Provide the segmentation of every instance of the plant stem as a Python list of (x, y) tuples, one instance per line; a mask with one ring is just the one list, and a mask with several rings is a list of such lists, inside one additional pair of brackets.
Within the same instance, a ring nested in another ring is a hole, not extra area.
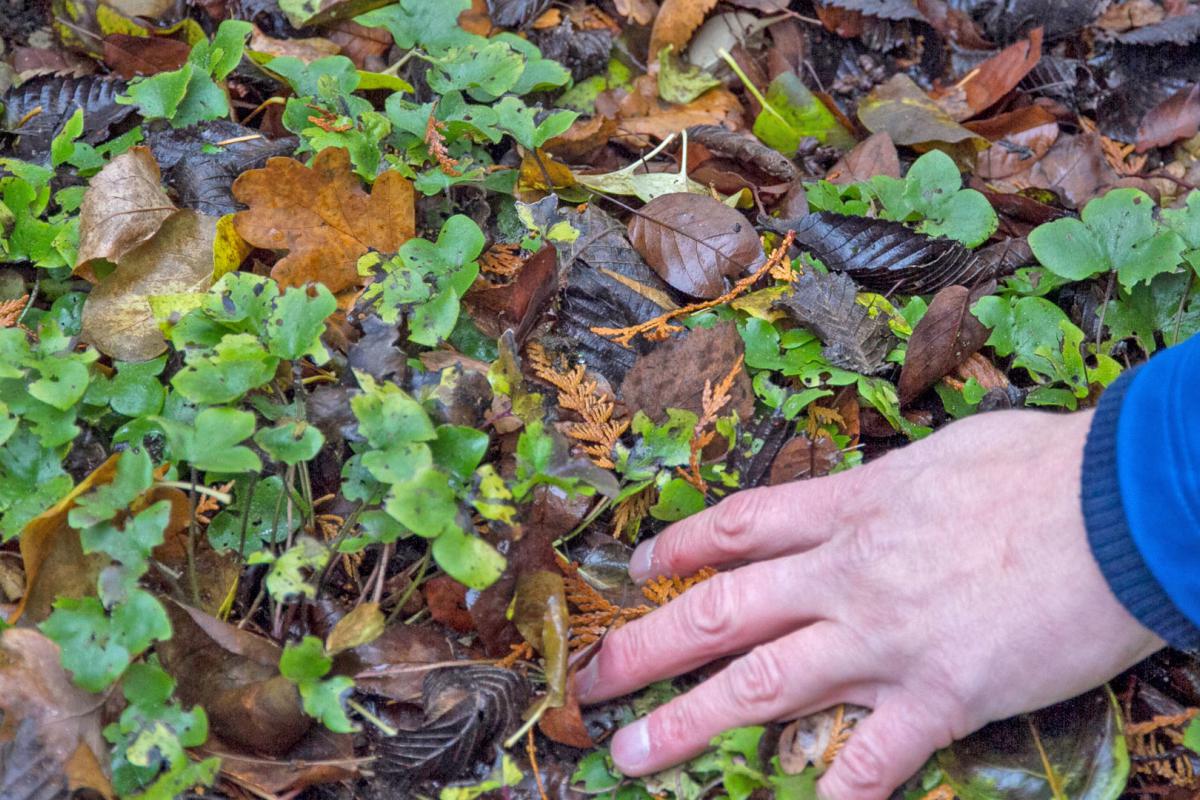
[(211, 497), (225, 505), (229, 505), (233, 502), (233, 498), (231, 494), (200, 484), (185, 481), (155, 481), (155, 487), (175, 488), (187, 491), (191, 491)]
[(375, 715), (370, 712), (358, 702), (349, 698), (346, 702), (349, 707), (369, 722), (375, 726), (385, 735), (390, 737), (397, 735), (398, 731), (384, 722)]
[(748, 91), (760, 104), (762, 108), (770, 113), (790, 128), (790, 124), (778, 111), (771, 106), (761, 92), (757, 89), (731, 55), (723, 48), (718, 48), (718, 55), (726, 62)]
[(259, 472), (253, 472), (251, 477), (245, 500), (246, 506), (243, 512), (241, 521), (238, 554), (239, 560), (244, 563), (246, 556), (245, 548), (248, 529), (248, 523), (255, 489), (260, 478)]
[(396, 604), (386, 619), (386, 624), (391, 624), (399, 615), (404, 606), (423, 581), (429, 565), (431, 556), (431, 548), (427, 547), (426, 551), (420, 560), (417, 573), (396, 602)]

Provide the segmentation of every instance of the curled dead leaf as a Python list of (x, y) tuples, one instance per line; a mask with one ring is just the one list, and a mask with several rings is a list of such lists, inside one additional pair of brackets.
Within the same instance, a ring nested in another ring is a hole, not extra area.
[(990, 335), (990, 331), (971, 313), (970, 307), (985, 293), (958, 285), (946, 287), (934, 296), (925, 315), (914, 329), (909, 341), (905, 360), (898, 383), (899, 398), (902, 404), (907, 404), (940, 379), (951, 372), (982, 347)]

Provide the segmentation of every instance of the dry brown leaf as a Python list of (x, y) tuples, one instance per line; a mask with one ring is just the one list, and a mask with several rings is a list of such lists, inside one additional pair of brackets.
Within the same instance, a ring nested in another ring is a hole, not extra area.
[(1119, 33), (1160, 22), (1166, 17), (1166, 12), (1162, 5), (1151, 0), (1126, 0), (1126, 2), (1115, 3), (1109, 6), (1100, 16), (1095, 23), (1097, 27), (1110, 32)]
[(819, 712), (794, 721), (787, 726), (780, 737), (778, 747), (781, 769), (788, 774), (798, 774), (810, 765), (816, 767), (818, 773), (823, 773), (833, 762), (852, 734), (854, 727), (868, 716), (869, 711), (863, 707), (851, 705), (840, 705), (835, 708)]
[(618, 13), (636, 25), (646, 26), (652, 22), (658, 12), (658, 4), (653, 0), (615, 0), (615, 6)]
[[(742, 127), (742, 104), (727, 88), (719, 87), (708, 91), (690, 103), (683, 105), (671, 105), (648, 100), (640, 94), (632, 93), (621, 104), (619, 111), (619, 142), (638, 148), (651, 140), (661, 140), (693, 126), (709, 124), (722, 125), (736, 131)], [(652, 91), (657, 92), (655, 83)]]
[(937, 293), (933, 298), (926, 314), (913, 330), (898, 383), (898, 390), (901, 404), (906, 405), (939, 380), (959, 366), (982, 347), (990, 335), (990, 331), (971, 313), (970, 308), (981, 295), (963, 286), (949, 286)]
[(334, 147), (319, 152), (311, 168), (291, 158), (271, 158), (265, 168), (245, 172), (233, 183), (234, 198), (250, 207), (235, 216), (236, 231), (248, 242), (260, 248), (288, 251), (288, 255), (276, 263), (270, 274), (283, 286), (299, 286), (311, 281), (323, 283), (335, 293), (359, 283), (356, 260), (370, 249), (392, 254), (415, 233), (414, 197), (411, 183), (393, 170), (379, 175), (369, 195), (351, 169), (349, 153)]
[(1042, 28), (1037, 28), (1030, 32), (1029, 39), (1016, 42), (985, 61), (952, 86), (931, 96), (955, 120), (962, 121), (982, 112), (996, 103), (1015, 87), (1040, 62), (1042, 51)]
[(264, 33), (255, 25), (246, 49), (252, 52), (278, 57), (294, 57), (307, 64), (320, 58), (340, 54), (342, 47), (326, 38), (314, 38), (278, 39)]
[(186, 209), (176, 212), (163, 223), (161, 229), (148, 241), (126, 253), (118, 267), (98, 283), (88, 295), (83, 306), (81, 338), (115, 360), (142, 361), (155, 357), (166, 350), (166, 341), (156, 323), (147, 298), (154, 295), (204, 292), (212, 285), (213, 249), (218, 219)]
[(187, 61), (191, 48), (186, 42), (164, 37), (142, 37), (116, 33), (105, 37), (103, 43), (104, 54), (103, 60), (116, 73), (127, 80), (135, 76), (147, 76), (180, 68)]
[(102, 735), (104, 699), (75, 686), (61, 665), (59, 648), (41, 633), (29, 628), (9, 628), (0, 636), (0, 740), (18, 745), (32, 745), (32, 763), (24, 765), (29, 779), (62, 779), (63, 796), (67, 796), (67, 789), (81, 789), (80, 795), (89, 795), (88, 788), (106, 798), (113, 798), (112, 788), (98, 766), (97, 753), (107, 756), (108, 749)]
[(652, 61), (657, 59), (659, 52), (668, 45), (673, 45), (675, 52), (682, 52), (694, 33), (704, 21), (705, 17), (716, 5), (716, 0), (664, 0), (654, 20), (649, 43), (649, 56)]
[(138, 146), (115, 158), (92, 178), (81, 205), (79, 228), (80, 242), (74, 272), (94, 283), (96, 279), (91, 265), (98, 259), (119, 263), (126, 253), (151, 238), (177, 209), (161, 186), (161, 173), (157, 162), (148, 147)]
[(825, 476), (842, 461), (841, 452), (836, 443), (828, 435), (820, 434), (814, 439), (803, 433), (790, 440), (782, 447), (772, 463), (768, 483), (773, 486), (792, 481)]
[(976, 174), (986, 180), (1003, 179), (1028, 170), (1050, 150), (1057, 140), (1060, 132), (1057, 120), (1050, 112), (1041, 106), (1034, 105), (997, 115), (988, 119), (970, 123), (965, 126), (991, 141), (993, 145), (980, 154), (976, 167)]
[(829, 170), (826, 179), (836, 184), (850, 184), (867, 180), (877, 175), (884, 175), (898, 179), (900, 175), (899, 155), (891, 138), (886, 132), (879, 132), (869, 137), (839, 159), (837, 163)]
[(36, 623), (48, 618), (55, 599), (63, 597), (77, 598), (94, 595), (96, 591), (96, 580), (101, 570), (110, 563), (110, 558), (103, 553), (83, 554), (79, 533), (68, 524), (68, 515), (78, 498), (95, 487), (111, 483), (116, 473), (118, 455), (112, 455), (56, 504), (29, 522), (23, 530), (19, 540), (20, 550), (25, 570), (27, 590), (23, 599), (8, 621), (12, 623), (21, 618)]
[(681, 192), (658, 196), (645, 205), (630, 221), (628, 229), (630, 242), (651, 267), (671, 286), (692, 296), (709, 299), (719, 296), (726, 290), (725, 281), (759, 265), (765, 260), (757, 233), (743, 214), (708, 196)]

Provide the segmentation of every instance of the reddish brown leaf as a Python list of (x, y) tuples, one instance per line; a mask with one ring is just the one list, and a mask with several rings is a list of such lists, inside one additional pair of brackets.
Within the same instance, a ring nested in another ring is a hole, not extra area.
[(708, 196), (685, 193), (674, 193), (659, 196), (645, 205), (631, 220), (629, 226), (630, 241), (647, 263), (671, 286), (690, 295), (707, 299), (715, 298), (725, 291), (725, 278), (735, 276), (761, 263), (764, 258), (759, 238), (750, 222), (739, 212)]
[(995, 104), (1016, 86), (1040, 61), (1042, 49), (1042, 28), (1037, 28), (1030, 32), (1029, 39), (1016, 42), (985, 61), (952, 86), (934, 94), (932, 98), (956, 120), (962, 121), (978, 114)]
[(1041, 106), (1028, 106), (1018, 110), (1001, 114), (983, 121), (967, 123), (967, 127), (992, 141), (992, 146), (980, 154), (975, 173), (986, 180), (1006, 178), (1028, 170), (1047, 153), (1059, 137), (1059, 127), (1055, 116)]
[(138, 75), (146, 76), (178, 69), (186, 62), (191, 48), (187, 43), (164, 37), (140, 37), (123, 34), (111, 34), (104, 39), (104, 62), (125, 80)]
[(582, 718), (580, 706), (573, 688), (573, 679), (571, 679), (572, 690), (567, 693), (563, 706), (549, 709), (542, 715), (538, 725), (541, 733), (556, 742), (580, 749), (592, 749), (595, 744)]
[[(669, 340), (638, 360), (628, 372), (620, 389), (620, 397), (631, 413), (642, 410), (655, 422), (666, 421), (666, 408), (679, 408), (691, 411), (699, 416), (702, 412), (702, 393), (706, 380), (716, 386), (743, 353), (743, 342), (732, 323), (726, 322), (709, 329), (696, 329), (682, 337)], [(744, 369), (739, 371), (730, 394), (732, 398), (726, 412), (736, 410), (741, 420), (748, 421), (753, 414), (754, 398), (750, 380)]]
[(506, 330), (514, 329), (518, 346), (522, 343), (546, 306), (558, 291), (557, 252), (553, 246), (546, 246), (528, 258), (513, 281), (505, 285), (497, 286), (481, 279), (466, 294), (464, 301), (481, 330), (489, 336), (498, 337)]
[(232, 184), (235, 199), (250, 207), (235, 216), (235, 226), (240, 236), (256, 247), (288, 251), (288, 255), (273, 266), (271, 274), (282, 286), (299, 286), (311, 281), (320, 282), (336, 293), (355, 285), (361, 280), (356, 267), (358, 258), (372, 248), (384, 253), (393, 253), (415, 233), (413, 185), (397, 172), (388, 170), (377, 177), (370, 195), (364, 190), (358, 177), (351, 171), (349, 154), (341, 148), (328, 148), (318, 153), (311, 168), (291, 158), (270, 158), (265, 168), (246, 171)]
[[(330, 27), (328, 31), (328, 39), (340, 47), (342, 54), (351, 59), (359, 69), (373, 69), (377, 71), (385, 65), (380, 59), (387, 51), (393, 40), (389, 32), (380, 28), (369, 28), (350, 20), (343, 20)], [(373, 61), (380, 61), (377, 66)]]
[(774, 486), (792, 481), (827, 475), (841, 460), (841, 451), (829, 436), (820, 436), (814, 441), (805, 434), (800, 434), (783, 445), (772, 464), (767, 484)]
[(1169, 145), (1177, 141), (1194, 137), (1200, 130), (1200, 82), (1190, 88), (1179, 91), (1147, 113), (1143, 118), (1137, 132), (1137, 152), (1142, 153), (1155, 148)]
[(970, 311), (971, 305), (982, 295), (963, 286), (949, 286), (935, 295), (925, 315), (915, 328), (909, 340), (907, 353), (898, 384), (899, 395), (902, 404), (907, 404), (981, 348), (991, 333)]
[(676, 53), (681, 52), (704, 20), (706, 15), (716, 4), (716, 0), (664, 0), (654, 20), (649, 43), (649, 57), (651, 61), (657, 60), (659, 52), (668, 45), (673, 45)]
[(1070, 205), (1077, 208), (1081, 207), (1096, 194), (1099, 189), (1117, 181), (1119, 177), (1105, 158), (1099, 135), (1094, 133), (1083, 133), (1072, 136), (1061, 136), (1051, 149), (1027, 171), (1012, 176), (997, 183), (997, 188), (1006, 191), (1017, 191), (1032, 187), (1050, 189), (1056, 192)]
[(461, 633), (474, 631), (474, 622), (466, 605), (466, 587), (446, 574), (426, 581), (421, 588), (431, 615), (434, 620)]
[(900, 164), (896, 147), (888, 133), (881, 132), (872, 135), (843, 156), (838, 161), (828, 172), (826, 179), (836, 184), (849, 184), (867, 180), (876, 175), (883, 175), (900, 179)]

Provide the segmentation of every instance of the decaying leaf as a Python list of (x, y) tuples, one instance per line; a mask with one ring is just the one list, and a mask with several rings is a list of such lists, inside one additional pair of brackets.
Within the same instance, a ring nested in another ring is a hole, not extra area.
[(767, 175), (784, 182), (794, 181), (800, 174), (790, 159), (759, 141), (756, 137), (733, 131), (719, 125), (698, 125), (689, 128), (687, 132), (691, 142), (702, 145), (715, 154), (743, 164), (747, 164)]
[(900, 179), (900, 168), (899, 157), (894, 143), (888, 133), (880, 132), (872, 135), (841, 157), (829, 171), (826, 178), (836, 184), (848, 184), (868, 180), (878, 174)]
[(677, 53), (682, 51), (694, 33), (704, 21), (705, 17), (716, 5), (716, 0), (664, 0), (655, 17), (650, 37), (649, 50), (652, 58), (656, 58), (663, 48), (671, 44)]
[(148, 147), (136, 147), (115, 158), (92, 179), (84, 197), (80, 213), (80, 241), (75, 271), (95, 283), (92, 265), (97, 259), (119, 264), (123, 257), (134, 248), (150, 239), (177, 209), (161, 186), (160, 168)]
[(650, 266), (671, 286), (690, 295), (710, 299), (721, 294), (725, 290), (724, 278), (733, 277), (762, 263), (764, 257), (757, 233), (741, 213), (709, 197), (685, 193), (661, 195), (645, 205), (632, 219), (629, 225), (630, 241)]
[(524, 679), (510, 670), (480, 666), (442, 667), (425, 676), (422, 697), (426, 724), (415, 730), (406, 730), (378, 742), (380, 757), (374, 765), (375, 771), (407, 781), (429, 778), (444, 778), (457, 775), (477, 758), (487, 755), (490, 746), (519, 721), (529, 694)]
[(82, 317), (82, 338), (105, 354), (122, 361), (143, 361), (154, 357), (166, 350), (166, 342), (156, 323), (147, 298), (157, 295), (203, 292), (213, 283), (213, 247), (217, 230), (217, 219), (185, 208), (170, 215), (150, 240), (125, 253), (119, 266), (92, 289), (84, 303)]
[(964, 142), (981, 148), (987, 144), (974, 133), (961, 125), (928, 96), (905, 74), (899, 73), (862, 100), (857, 113), (864, 126), (873, 133), (887, 132), (896, 145), (929, 145), (933, 143), (955, 144)]
[(925, 315), (914, 329), (909, 341), (905, 360), (898, 383), (898, 391), (902, 405), (910, 402), (944, 376), (950, 373), (984, 345), (991, 332), (970, 312), (970, 307), (983, 293), (960, 286), (950, 286), (938, 292), (933, 298)]
[(235, 198), (250, 208), (235, 215), (236, 230), (245, 240), (258, 247), (288, 251), (288, 255), (276, 263), (271, 274), (282, 286), (298, 286), (310, 281), (323, 283), (335, 294), (360, 282), (356, 260), (370, 249), (392, 254), (415, 233), (413, 188), (398, 172), (386, 171), (378, 177), (369, 195), (351, 169), (348, 151), (329, 147), (317, 155), (311, 168), (291, 158), (271, 158), (265, 168), (244, 172), (232, 185)]
[(791, 439), (780, 448), (771, 465), (768, 482), (772, 486), (796, 480), (800, 480), (827, 475), (841, 462), (842, 453), (830, 436), (821, 435), (813, 440), (803, 433)]
[(796, 322), (808, 328), (824, 342), (823, 354), (833, 365), (865, 374), (874, 374), (882, 369), (893, 338), (884, 315), (872, 316), (867, 308), (857, 302), (858, 286), (844, 273), (822, 274), (809, 269), (794, 283), (792, 292), (776, 302)]
[[(666, 341), (638, 359), (621, 384), (619, 396), (631, 412), (641, 410), (658, 423), (666, 421), (668, 408), (683, 408), (698, 415), (702, 413), (702, 393), (706, 380), (716, 386), (743, 353), (744, 345), (733, 324), (725, 322), (708, 329), (698, 328), (681, 337)], [(726, 411), (736, 411), (742, 421), (747, 421), (753, 416), (754, 398), (749, 377), (744, 370), (739, 370), (730, 392), (732, 400)]]
[(869, 716), (869, 709), (853, 705), (841, 705), (810, 715), (789, 723), (780, 736), (778, 750), (781, 767), (786, 774), (798, 774), (810, 766), (815, 767), (818, 773), (822, 773), (830, 767), (853, 733), (854, 727)]
[(1040, 27), (1030, 33), (1029, 39), (1016, 42), (985, 61), (956, 83), (944, 90), (933, 95), (933, 99), (956, 121), (961, 121), (979, 114), (995, 104), (1018, 85), (1023, 78), (1036, 66), (1041, 57), (1043, 32)]
[(0, 633), (0, 711), (4, 715), (0, 749), (0, 796), (14, 800), (54, 800), (67, 796), (70, 790), (80, 790), (80, 795), (95, 793), (106, 798), (112, 798), (112, 789), (100, 770), (85, 768), (107, 758), (108, 748), (101, 733), (103, 704), (95, 695), (75, 686), (60, 664), (59, 648), (43, 634), (29, 628), (10, 628)]
[(556, 251), (553, 246), (547, 246), (527, 258), (514, 279), (507, 284), (495, 285), (484, 279), (478, 279), (463, 299), (477, 325), (490, 336), (498, 337), (510, 328), (514, 330), (517, 343), (521, 344), (559, 289)]
[(989, 277), (987, 266), (970, 251), (954, 240), (930, 237), (911, 230), (899, 223), (884, 220), (848, 216), (827, 212), (814, 212), (801, 219), (795, 227), (796, 241), (831, 270), (848, 273), (861, 287), (886, 294), (895, 293), (908, 294), (935, 292), (954, 283), (973, 286)]
[(134, 113), (136, 107), (117, 103), (115, 98), (124, 92), (125, 82), (99, 76), (65, 77), (52, 75), (30, 79), (4, 95), (3, 128), (20, 136), (14, 151), (17, 157), (37, 162), (44, 161), (49, 153), (52, 139), (78, 108), (84, 111), (83, 141), (94, 144), (104, 141), (114, 129)]
[(557, 571), (537, 570), (524, 573), (518, 579), (513, 605), (513, 621), (527, 643), (542, 656), (546, 687), (545, 708), (560, 708), (565, 701), (566, 693), (568, 642), (570, 626), (563, 577)]

